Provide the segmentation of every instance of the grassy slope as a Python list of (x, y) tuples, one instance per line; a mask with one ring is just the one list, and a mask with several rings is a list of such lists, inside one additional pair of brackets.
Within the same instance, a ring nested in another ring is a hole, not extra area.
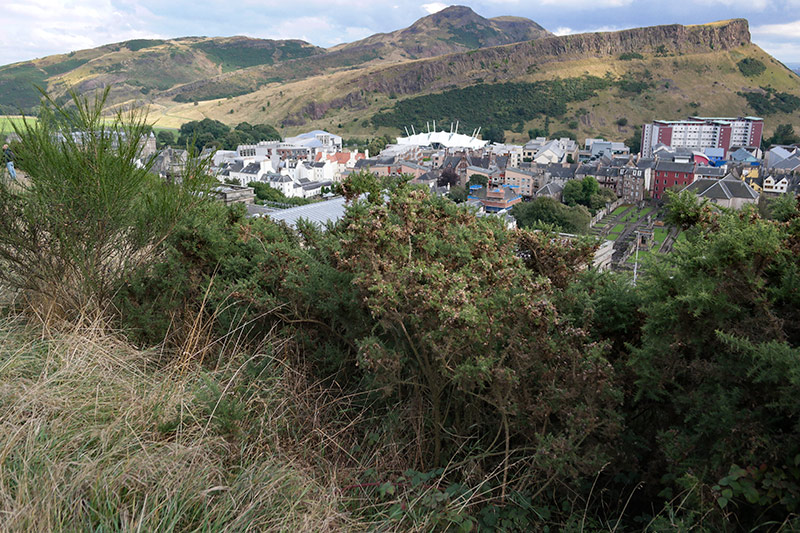
[[(548, 63), (544, 68), (512, 81), (530, 81), (581, 76), (585, 74), (600, 76), (610, 73), (616, 77), (650, 70), (654, 87), (639, 96), (620, 96), (618, 89), (605, 90), (596, 97), (582, 103), (570, 105), (570, 111), (561, 119), (551, 120), (550, 131), (566, 129), (570, 121), (577, 120), (578, 128), (574, 131), (579, 140), (593, 135), (619, 139), (631, 136), (634, 128), (655, 118), (679, 118), (690, 115), (735, 115), (752, 114), (744, 99), (735, 93), (744, 89), (768, 86), (800, 96), (800, 79), (755, 45), (749, 44), (732, 50), (661, 57), (646, 54), (643, 60), (589, 59)], [(246, 96), (173, 106), (168, 102), (160, 102), (152, 109), (159, 124), (176, 127), (186, 120), (196, 120), (208, 117), (232, 124), (244, 121), (277, 124), (289, 114), (297, 111), (308, 101), (324, 102), (343, 95), (341, 87), (346, 87), (356, 76), (369, 76), (369, 72), (381, 67), (373, 67), (365, 71), (341, 72), (286, 84), (272, 84)], [(286, 135), (315, 128), (323, 128), (344, 136), (369, 136), (378, 133), (399, 133), (391, 128), (379, 129), (362, 125), (363, 120), (380, 110), (392, 107), (396, 101), (385, 94), (372, 93), (368, 95), (370, 106), (369, 110), (331, 109), (323, 119), (308, 122), (302, 126), (282, 129)], [(746, 78), (739, 71), (735, 63), (745, 57), (758, 58), (769, 68), (757, 78)], [(793, 122), (800, 129), (799, 117), (777, 114), (766, 117), (765, 134), (769, 134), (779, 123)], [(526, 123), (522, 134), (507, 132), (508, 140), (527, 141), (527, 128), (543, 127), (543, 118)], [(616, 121), (624, 117), (629, 121), (627, 126), (617, 126)], [(689, 106), (691, 102), (700, 103), (699, 107)]]
[[(323, 531), (362, 530), (367, 527), (342, 513), (341, 493), (332, 490), (332, 478), (319, 468), (308, 468), (283, 442), (282, 436), (294, 427), (287, 398), (290, 373), (264, 355), (246, 361), (236, 358), (215, 372), (202, 371), (194, 359), (160, 369), (153, 363), (156, 354), (139, 352), (118, 339), (90, 327), (58, 332), (27, 324), (24, 320), (4, 318), (0, 324), (0, 404), (3, 408), (0, 430), (6, 437), (0, 445), (0, 510), (2, 529), (20, 531), (100, 531), (278, 530)], [(255, 361), (260, 369), (256, 380), (247, 365)]]
[[(131, 83), (116, 84), (112, 98), (124, 105), (148, 99), (152, 118), (158, 127), (175, 128), (188, 121), (212, 118), (233, 125), (243, 121), (279, 125), (286, 117), (299, 112), (310, 102), (325, 103), (351, 93), (361, 80), (368, 79), (390, 67), (372, 62), (360, 67), (342, 68), (334, 54), (295, 60), (285, 64), (258, 66), (230, 73), (245, 85), (260, 77), (264, 68), (280, 71), (307, 64), (314, 67), (298, 75), (311, 77), (283, 83), (274, 82), (246, 95), (182, 104), (175, 102), (172, 96), (158, 97), (158, 87), (219, 74), (230, 66), (200, 53), (201, 37), (157, 43), (134, 51), (126, 46), (111, 45), (66, 56), (55, 56), (41, 60), (36, 64), (44, 69), (58, 71), (65, 62), (76, 62), (77, 68), (51, 78), (51, 89), (62, 90), (68, 86), (84, 84), (92, 78), (97, 82), (111, 82), (128, 70), (138, 73)], [(629, 137), (640, 124), (658, 118), (680, 118), (691, 114), (714, 115), (738, 115), (755, 113), (736, 92), (768, 86), (800, 96), (800, 79), (752, 43), (731, 50), (660, 57), (645, 53), (642, 60), (621, 61), (615, 58), (572, 58), (542, 64), (527, 74), (502, 76), (500, 81), (532, 81), (589, 74), (601, 76), (611, 73), (615, 78), (631, 73), (637, 76), (648, 70), (654, 87), (640, 95), (621, 95), (617, 89), (606, 90), (590, 100), (571, 105), (566, 116), (550, 120), (550, 132), (566, 129), (577, 121), (577, 127), (572, 130), (579, 140), (593, 135), (620, 140)], [(386, 133), (399, 134), (399, 128), (373, 128), (367, 119), (377, 112), (392, 108), (399, 100), (384, 92), (369, 92), (364, 95), (369, 108), (360, 110), (336, 105), (320, 119), (280, 130), (287, 135), (315, 128), (323, 128), (348, 137), (365, 137)], [(757, 58), (767, 65), (767, 71), (754, 79), (743, 77), (736, 67), (736, 62), (745, 57)], [(779, 123), (793, 123), (800, 130), (799, 117), (777, 114), (766, 117), (765, 135), (769, 135)], [(528, 129), (545, 125), (541, 118), (525, 122), (522, 132), (507, 132), (507, 140), (518, 142), (526, 141)], [(174, 54), (183, 59), (166, 80), (161, 75), (166, 61)], [(248, 51), (239, 59), (247, 64), (255, 59)], [(420, 60), (405, 63), (425, 69), (427, 62)], [(619, 118), (627, 118), (627, 126), (616, 125)], [(499, 74), (496, 70), (486, 75), (490, 80)], [(466, 79), (456, 83), (474, 83)], [(142, 91), (153, 90), (146, 97)]]

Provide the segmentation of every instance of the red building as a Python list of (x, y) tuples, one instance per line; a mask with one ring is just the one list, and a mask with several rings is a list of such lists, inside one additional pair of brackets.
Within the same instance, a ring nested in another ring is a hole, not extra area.
[(664, 191), (670, 188), (677, 186), (682, 187), (692, 183), (695, 177), (695, 163), (685, 163), (665, 162), (659, 161), (654, 165), (651, 186), (651, 194), (654, 199), (662, 199), (664, 195)]

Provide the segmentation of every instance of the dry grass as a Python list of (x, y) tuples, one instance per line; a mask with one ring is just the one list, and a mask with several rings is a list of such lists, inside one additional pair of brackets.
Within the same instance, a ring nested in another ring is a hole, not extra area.
[[(341, 494), (325, 471), (309, 467), (284, 445), (281, 433), (290, 424), (285, 395), (288, 378), (268, 355), (232, 358), (230, 364), (213, 372), (183, 367), (179, 373), (151, 367), (152, 354), (136, 351), (99, 324), (85, 325), (79, 329), (46, 330), (17, 319), (7, 319), (0, 327), (0, 435), (0, 529), (7, 531), (235, 531), (258, 530), (336, 531), (364, 529), (342, 511)], [(259, 368), (257, 379), (251, 375), (253, 364)]]

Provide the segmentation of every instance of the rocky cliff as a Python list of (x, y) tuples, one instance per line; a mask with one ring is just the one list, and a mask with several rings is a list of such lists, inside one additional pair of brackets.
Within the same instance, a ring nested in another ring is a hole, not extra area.
[(593, 33), (550, 37), (528, 42), (482, 49), (387, 67), (373, 72), (366, 76), (350, 83), (361, 90), (400, 94), (413, 94), (483, 81), (490, 82), (517, 77), (552, 62), (589, 58), (617, 57), (625, 53), (653, 54), (658, 55), (699, 53), (716, 50), (727, 50), (750, 43), (750, 35), (747, 20), (735, 19), (714, 24), (693, 26), (672, 25), (641, 28), (605, 33)]

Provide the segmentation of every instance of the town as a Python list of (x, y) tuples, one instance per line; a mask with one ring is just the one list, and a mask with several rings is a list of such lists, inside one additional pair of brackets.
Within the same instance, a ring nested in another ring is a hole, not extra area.
[[(588, 137), (582, 145), (570, 138), (549, 139), (539, 136), (522, 145), (491, 143), (479, 138), (479, 130), (460, 134), (457, 122), (442, 130), (430, 121), (420, 133), (413, 126), (378, 153), (344, 150), (342, 137), (320, 129), (280, 140), (240, 145), (234, 150), (205, 151), (211, 158), (211, 171), (221, 183), (216, 192), (226, 204), (245, 203), (249, 216), (264, 216), (293, 225), (302, 218), (321, 224), (339, 219), (344, 213), (344, 198), (335, 195), (336, 185), (353, 173), (366, 171), (378, 176), (402, 176), (434, 193), (468, 204), (480, 214), (501, 216), (509, 227), (517, 227), (514, 206), (545, 197), (574, 208), (579, 203), (568, 191), (586, 180), (593, 180), (602, 194), (582, 202), (588, 213), (584, 227), (560, 228), (563, 232), (595, 235), (602, 242), (595, 257), (595, 267), (634, 270), (638, 261), (652, 253), (669, 251), (676, 240), (681, 239), (677, 228), (666, 227), (662, 220), (665, 191), (691, 190), (699, 198), (727, 208), (739, 209), (744, 205), (800, 190), (800, 145), (773, 145), (762, 151), (763, 119), (756, 117), (690, 117), (684, 120), (665, 120), (643, 125), (640, 151), (635, 153), (623, 142)], [(143, 151), (144, 158), (154, 158), (152, 170), (165, 178), (179, 176), (188, 152), (171, 146), (157, 152), (152, 134)], [(266, 186), (280, 193), (269, 198), (261, 193)]]

